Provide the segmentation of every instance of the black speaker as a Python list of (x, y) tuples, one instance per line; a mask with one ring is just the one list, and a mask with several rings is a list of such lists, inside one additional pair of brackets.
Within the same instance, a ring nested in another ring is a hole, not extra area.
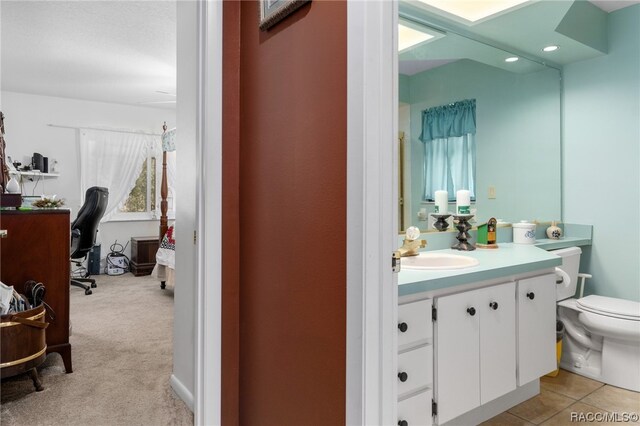
[(37, 153), (34, 153), (32, 158), (33, 168), (34, 170), (38, 170), (43, 171), (44, 167), (44, 158), (41, 154)]
[(96, 275), (100, 274), (100, 265), (101, 245), (94, 245), (88, 256), (88, 271), (90, 275)]
[(49, 161), (48, 157), (43, 157), (43, 167), (42, 172), (44, 173), (48, 173), (49, 171)]

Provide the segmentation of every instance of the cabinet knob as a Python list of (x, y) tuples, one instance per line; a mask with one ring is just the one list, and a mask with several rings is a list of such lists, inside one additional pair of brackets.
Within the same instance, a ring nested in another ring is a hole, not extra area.
[(498, 303), (494, 301), (492, 303), (491, 301), (489, 305), (493, 310), (497, 310), (498, 308)]
[(401, 382), (406, 382), (408, 378), (408, 374), (405, 372), (400, 372), (399, 374), (398, 372), (398, 377)]
[(403, 322), (398, 324), (398, 329), (402, 332), (404, 333), (405, 332), (408, 330), (408, 326), (407, 323)]
[(409, 426), (409, 423), (405, 420), (402, 420), (398, 421), (398, 426)]
[(473, 307), (471, 307), (467, 309), (467, 311), (470, 316), (474, 316), (476, 312), (475, 308)]
[(525, 295), (531, 300), (533, 300), (535, 298), (535, 294), (533, 292), (529, 292)]

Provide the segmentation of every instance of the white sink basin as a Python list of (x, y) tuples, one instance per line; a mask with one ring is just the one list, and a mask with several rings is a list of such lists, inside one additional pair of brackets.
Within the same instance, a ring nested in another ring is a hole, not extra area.
[(477, 266), (479, 263), (478, 259), (454, 254), (422, 252), (417, 256), (403, 257), (401, 261), (401, 267), (405, 269), (424, 270), (437, 270), (460, 269)]

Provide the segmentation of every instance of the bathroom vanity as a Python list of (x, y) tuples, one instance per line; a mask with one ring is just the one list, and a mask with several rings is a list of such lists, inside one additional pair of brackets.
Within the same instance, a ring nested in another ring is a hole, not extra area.
[[(398, 424), (402, 426), (439, 424), (477, 424), (539, 393), (539, 378), (556, 368), (555, 329), (555, 267), (561, 264), (560, 257), (536, 247), (505, 243), (497, 250), (478, 250), (459, 254), (477, 259), (479, 266), (454, 270), (401, 270), (399, 277), (398, 338)], [(452, 249), (435, 252), (452, 253)]]

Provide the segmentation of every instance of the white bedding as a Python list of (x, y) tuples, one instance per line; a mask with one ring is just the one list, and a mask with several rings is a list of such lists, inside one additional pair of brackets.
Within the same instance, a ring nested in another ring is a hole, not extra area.
[(154, 267), (153, 274), (158, 280), (165, 282), (171, 285), (174, 285), (175, 277), (175, 251), (174, 224), (168, 228), (168, 229), (164, 237), (156, 254), (156, 266)]

